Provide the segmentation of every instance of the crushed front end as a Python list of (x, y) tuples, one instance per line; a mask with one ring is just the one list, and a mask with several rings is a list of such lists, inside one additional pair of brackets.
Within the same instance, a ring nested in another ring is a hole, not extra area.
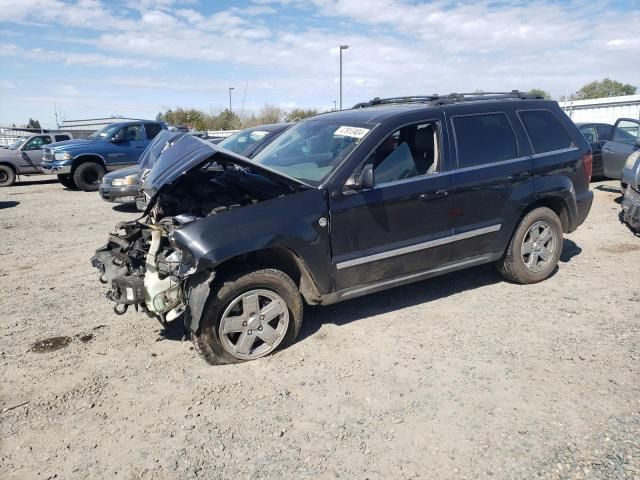
[(111, 286), (106, 297), (115, 302), (114, 311), (118, 314), (124, 314), (131, 305), (159, 319), (163, 324), (179, 316), (185, 308), (183, 286), (186, 279), (194, 270), (180, 250), (172, 246), (170, 238), (174, 228), (180, 225), (180, 217), (172, 217), (158, 222), (148, 223), (137, 221), (119, 223), (116, 227), (116, 232), (109, 235), (107, 244), (98, 249), (91, 260), (92, 265), (100, 271), (100, 281)]

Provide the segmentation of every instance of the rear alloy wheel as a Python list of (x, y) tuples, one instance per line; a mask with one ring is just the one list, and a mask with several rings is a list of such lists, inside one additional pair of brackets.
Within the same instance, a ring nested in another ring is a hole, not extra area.
[(296, 286), (289, 276), (278, 270), (272, 269), (265, 269), (243, 274), (238, 274), (227, 279), (220, 285), (214, 286), (201, 320), (199, 332), (191, 334), (195, 346), (209, 364), (226, 364), (258, 359), (293, 343), (301, 326), (303, 310), (302, 299)]
[(6, 165), (0, 165), (0, 187), (5, 187), (12, 186), (15, 182), (16, 178), (16, 174), (14, 170), (10, 167)]
[(65, 187), (69, 189), (77, 189), (77, 187), (71, 175), (67, 174), (60, 174), (62, 175), (57, 175), (58, 181)]
[(79, 189), (86, 191), (97, 191), (101, 180), (105, 173), (104, 167), (100, 164), (96, 162), (86, 162), (78, 166), (73, 174), (73, 180)]
[(563, 245), (563, 230), (560, 220), (554, 211), (544, 206), (533, 210), (524, 217), (518, 226), (502, 259), (496, 263), (498, 271), (508, 280), (516, 283), (527, 284), (537, 283), (549, 277), (557, 266)]

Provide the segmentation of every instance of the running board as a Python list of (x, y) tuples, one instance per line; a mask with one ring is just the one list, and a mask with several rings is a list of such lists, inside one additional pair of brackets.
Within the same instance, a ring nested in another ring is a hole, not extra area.
[(397, 277), (366, 285), (347, 288), (339, 291), (322, 296), (320, 304), (327, 305), (388, 289), (423, 280), (459, 270), (492, 262), (498, 260), (502, 255), (501, 251), (494, 253), (478, 256), (455, 262), (453, 262), (431, 269)]

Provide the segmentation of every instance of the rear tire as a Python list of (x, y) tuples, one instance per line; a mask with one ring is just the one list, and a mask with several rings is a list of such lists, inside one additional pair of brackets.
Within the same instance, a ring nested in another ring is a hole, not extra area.
[(563, 247), (563, 231), (561, 223), (555, 212), (545, 206), (533, 210), (524, 217), (517, 228), (502, 259), (496, 262), (497, 269), (504, 278), (514, 283), (531, 284), (539, 282), (548, 278), (556, 268)]
[(65, 175), (57, 175), (58, 181), (66, 188), (74, 190), (78, 188), (75, 183), (72, 177), (68, 174), (63, 174)]
[(16, 174), (14, 170), (10, 167), (6, 165), (0, 165), (0, 187), (8, 187), (14, 185), (16, 178)]
[(248, 273), (235, 275), (224, 280), (222, 284), (213, 287), (200, 324), (199, 333), (192, 333), (191, 336), (196, 348), (208, 363), (214, 365), (236, 363), (260, 358), (292, 344), (297, 336), (302, 322), (303, 305), (300, 293), (291, 278), (279, 270), (271, 269), (264, 269)]
[(85, 191), (97, 191), (101, 180), (105, 173), (105, 169), (100, 163), (94, 162), (87, 162), (79, 165), (73, 174), (73, 180), (79, 189)]

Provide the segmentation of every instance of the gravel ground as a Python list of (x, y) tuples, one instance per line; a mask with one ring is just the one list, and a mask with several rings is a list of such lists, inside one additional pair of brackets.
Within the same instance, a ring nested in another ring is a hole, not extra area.
[(164, 332), (157, 322), (131, 310), (123, 316), (114, 315), (88, 259), (117, 221), (135, 218), (135, 213), (102, 202), (96, 194), (69, 191), (45, 177), (30, 177), (28, 181), (0, 191), (0, 295), (1, 307), (0, 477), (6, 479), (347, 478), (351, 479), (460, 478), (519, 478), (640, 479), (640, 284), (637, 280), (640, 261), (640, 240), (619, 222), (616, 182), (593, 183), (596, 199), (587, 223), (567, 237), (558, 272), (549, 280), (531, 287), (503, 283), (488, 265), (324, 308), (307, 308), (302, 335), (292, 347), (265, 359), (240, 365), (211, 367), (203, 362), (175, 324)]

